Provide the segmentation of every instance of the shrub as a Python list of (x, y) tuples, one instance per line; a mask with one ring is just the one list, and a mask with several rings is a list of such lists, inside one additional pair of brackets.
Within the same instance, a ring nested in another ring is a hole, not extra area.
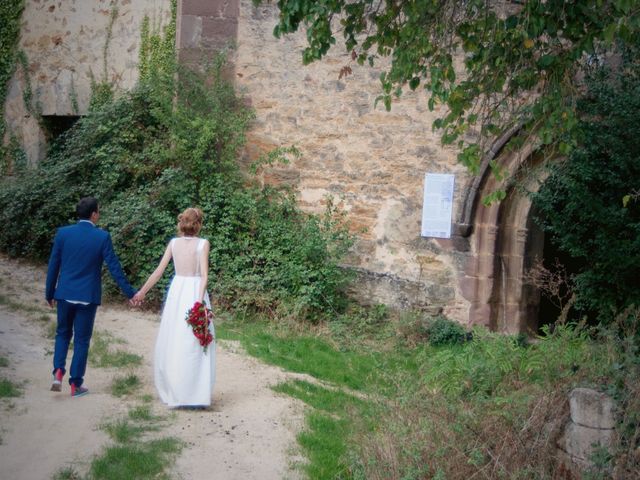
[(426, 332), (429, 343), (434, 346), (459, 344), (464, 342), (467, 336), (467, 333), (461, 325), (442, 316), (439, 316), (432, 319), (427, 325)]
[(534, 204), (539, 214), (538, 221), (560, 250), (569, 256), (575, 270), (576, 310), (610, 323), (616, 313), (633, 304), (640, 305), (640, 199), (637, 194), (640, 181), (640, 145), (637, 140), (640, 136), (640, 76), (636, 69), (627, 69), (622, 77), (613, 80), (601, 72), (591, 80), (588, 94), (579, 106), (582, 116), (580, 127), (582, 142), (566, 161), (556, 164), (534, 199)]
[[(198, 206), (206, 213), (202, 236), (210, 240), (210, 290), (224, 306), (269, 311), (286, 304), (302, 317), (314, 318), (326, 311), (340, 310), (343, 303), (343, 287), (349, 278), (338, 264), (352, 242), (343, 218), (331, 202), (323, 216), (307, 215), (297, 208), (293, 192), (260, 186), (238, 169), (237, 157), (253, 114), (236, 95), (231, 85), (221, 78), (222, 62), (218, 60), (204, 75), (182, 69), (178, 75), (151, 75), (133, 90), (95, 107), (56, 142), (42, 164), (12, 181), (4, 180), (0, 194), (0, 222), (11, 227), (0, 231), (0, 249), (14, 256), (25, 256), (42, 260), (48, 256), (55, 227), (73, 221), (73, 208), (80, 197), (92, 194), (100, 200), (102, 226), (111, 232), (116, 250), (132, 283), (139, 286), (155, 268), (169, 239), (175, 235), (176, 216), (186, 207)], [(148, 298), (159, 301), (168, 282), (166, 277)], [(115, 287), (108, 278), (106, 292), (116, 292)]]

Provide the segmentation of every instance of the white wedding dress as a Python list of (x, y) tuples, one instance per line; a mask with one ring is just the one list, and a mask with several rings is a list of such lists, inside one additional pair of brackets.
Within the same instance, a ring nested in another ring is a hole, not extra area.
[[(162, 314), (155, 350), (154, 367), (155, 384), (161, 400), (170, 407), (187, 406), (210, 406), (215, 378), (215, 339), (207, 348), (205, 353), (185, 319), (188, 311), (198, 299), (201, 282), (200, 271), (201, 258), (203, 254), (204, 240), (196, 237), (173, 238), (170, 243), (175, 271), (175, 275), (170, 284)], [(210, 309), (210, 302), (207, 292), (203, 301)], [(214, 328), (211, 324), (212, 333)]]

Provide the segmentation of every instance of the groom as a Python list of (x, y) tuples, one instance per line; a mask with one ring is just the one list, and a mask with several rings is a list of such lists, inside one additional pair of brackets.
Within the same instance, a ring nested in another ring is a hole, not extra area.
[(130, 300), (136, 293), (127, 280), (115, 253), (109, 233), (96, 227), (100, 216), (97, 199), (90, 197), (85, 197), (80, 200), (76, 207), (76, 212), (79, 219), (78, 223), (58, 229), (51, 252), (46, 281), (46, 301), (53, 308), (57, 304), (57, 324), (53, 362), (53, 378), (52, 391), (61, 391), (62, 379), (66, 372), (65, 366), (67, 354), (72, 336), (74, 337), (74, 346), (69, 380), (72, 398), (88, 394), (88, 389), (82, 386), (87, 362), (89, 345), (97, 309), (101, 302), (101, 273), (103, 262), (107, 264), (111, 275), (121, 289)]

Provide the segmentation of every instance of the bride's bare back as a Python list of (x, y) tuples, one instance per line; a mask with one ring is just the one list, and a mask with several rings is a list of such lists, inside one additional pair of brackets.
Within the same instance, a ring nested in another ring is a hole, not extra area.
[(189, 277), (198, 276), (202, 276), (201, 266), (206, 264), (203, 257), (204, 253), (204, 240), (197, 237), (179, 237), (173, 239), (170, 244), (171, 248), (174, 266), (176, 275)]

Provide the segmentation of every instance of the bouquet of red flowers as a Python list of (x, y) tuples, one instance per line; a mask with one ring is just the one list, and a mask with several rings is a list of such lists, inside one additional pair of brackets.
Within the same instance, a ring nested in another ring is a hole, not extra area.
[(192, 308), (187, 312), (186, 321), (191, 327), (195, 336), (203, 348), (204, 352), (206, 352), (208, 345), (212, 342), (214, 338), (210, 330), (209, 326), (212, 322), (213, 318), (213, 313), (202, 302), (195, 302)]

